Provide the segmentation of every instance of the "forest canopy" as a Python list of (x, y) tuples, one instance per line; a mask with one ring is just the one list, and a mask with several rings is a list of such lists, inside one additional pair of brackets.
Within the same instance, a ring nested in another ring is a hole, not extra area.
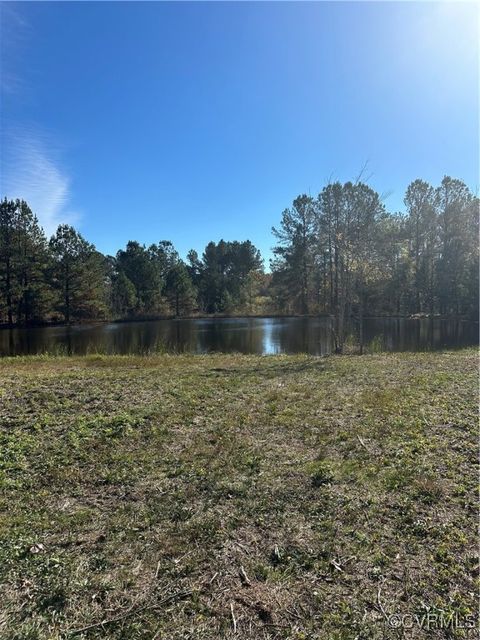
[(446, 177), (435, 187), (418, 178), (409, 185), (404, 196), (405, 212), (388, 212), (379, 193), (362, 181), (327, 184), (316, 197), (299, 195), (281, 215), (280, 224), (272, 229), (275, 244), (268, 274), (259, 251), (249, 240), (209, 242), (200, 257), (193, 248), (183, 260), (169, 240), (147, 246), (133, 239), (113, 256), (103, 255), (72, 226), (61, 224), (49, 240), (26, 201), (3, 199), (0, 205), (0, 322), (12, 326), (38, 323), (218, 314), (332, 314), (339, 335), (347, 318), (369, 315), (451, 315), (478, 318), (478, 240), (479, 200), (461, 180)]

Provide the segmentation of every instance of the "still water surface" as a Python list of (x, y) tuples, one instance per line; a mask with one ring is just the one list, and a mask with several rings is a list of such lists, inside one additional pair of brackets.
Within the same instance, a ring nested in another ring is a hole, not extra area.
[[(49, 327), (26, 329), (0, 330), (0, 355), (20, 355), (50, 352), (82, 354), (95, 352), (129, 354), (161, 351), (198, 353), (217, 352), (236, 352), (258, 354), (306, 353), (316, 355), (329, 354), (333, 348), (330, 318), (273, 318), (260, 318), (172, 319), (156, 321)], [(478, 322), (451, 320), (373, 318), (364, 320), (364, 338), (367, 349), (378, 351), (420, 351), (453, 348), (478, 344)]]

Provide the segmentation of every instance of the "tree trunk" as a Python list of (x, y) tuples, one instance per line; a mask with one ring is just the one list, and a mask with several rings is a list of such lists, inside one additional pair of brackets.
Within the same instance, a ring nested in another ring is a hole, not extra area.
[(6, 298), (7, 306), (8, 324), (10, 327), (13, 326), (13, 314), (12, 305), (11, 282), (11, 268), (10, 261), (11, 260), (7, 259), (6, 264)]
[(360, 355), (363, 355), (364, 349), (364, 337), (363, 316), (363, 311), (364, 307), (363, 303), (363, 299), (364, 298), (360, 297), (359, 314), (359, 339), (360, 351)]
[(65, 289), (65, 319), (67, 324), (70, 324), (70, 288), (69, 273), (68, 264), (66, 268)]

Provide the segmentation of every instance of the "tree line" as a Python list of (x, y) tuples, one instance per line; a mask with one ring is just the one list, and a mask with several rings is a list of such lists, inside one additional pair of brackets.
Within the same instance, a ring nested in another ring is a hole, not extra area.
[(419, 178), (409, 185), (404, 196), (405, 213), (388, 213), (378, 192), (363, 182), (332, 183), (325, 186), (316, 198), (302, 195), (294, 200), (292, 207), (283, 212), (279, 228), (272, 228), (278, 243), (274, 250), (272, 293), (284, 310), (305, 313), (330, 313), (335, 319), (335, 337), (339, 351), (344, 346), (346, 319), (357, 318), (361, 330), (363, 314), (402, 315), (433, 314), (478, 317), (478, 241), (479, 201), (462, 181), (446, 176), (436, 188)]
[(49, 240), (25, 200), (4, 200), (0, 203), (0, 323), (26, 325), (48, 321), (69, 322), (88, 320), (143, 318), (167, 315), (183, 316), (195, 313), (253, 313), (261, 306), (260, 295), (265, 287), (265, 274), (260, 253), (250, 241), (209, 242), (201, 258), (193, 250), (189, 252), (187, 261), (183, 261), (169, 240), (148, 246), (132, 240), (114, 256), (104, 256), (72, 226), (61, 224)]
[(276, 243), (270, 273), (266, 273), (260, 252), (249, 240), (209, 242), (200, 256), (192, 249), (183, 261), (169, 240), (148, 246), (132, 240), (114, 256), (104, 256), (73, 227), (61, 224), (49, 240), (25, 200), (3, 200), (0, 204), (0, 321), (9, 325), (106, 319), (144, 318), (167, 315), (284, 313), (289, 314), (330, 314), (334, 319), (334, 331), (338, 350), (342, 349), (347, 323), (352, 317), (361, 320), (365, 314), (397, 315), (434, 314), (478, 317), (478, 223), (479, 201), (463, 182), (446, 176), (437, 188), (417, 179), (406, 188), (404, 213), (388, 213), (379, 193), (363, 181), (327, 184), (316, 197), (300, 194), (282, 214), (279, 226), (272, 229)]

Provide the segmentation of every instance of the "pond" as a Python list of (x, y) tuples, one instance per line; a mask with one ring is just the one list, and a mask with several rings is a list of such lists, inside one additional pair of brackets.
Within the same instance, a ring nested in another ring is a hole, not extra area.
[[(314, 355), (324, 355), (330, 353), (333, 347), (331, 318), (326, 317), (272, 317), (268, 318), (223, 318), (169, 319), (153, 321), (46, 327), (25, 329), (0, 330), (0, 356), (48, 353), (62, 353), (75, 354), (98, 353), (141, 354), (155, 352), (183, 352), (196, 353), (219, 352), (235, 352), (255, 354), (281, 354), (306, 353)], [(478, 344), (478, 322), (441, 319), (370, 318), (364, 320), (364, 339), (367, 351), (420, 351), (462, 347)]]

